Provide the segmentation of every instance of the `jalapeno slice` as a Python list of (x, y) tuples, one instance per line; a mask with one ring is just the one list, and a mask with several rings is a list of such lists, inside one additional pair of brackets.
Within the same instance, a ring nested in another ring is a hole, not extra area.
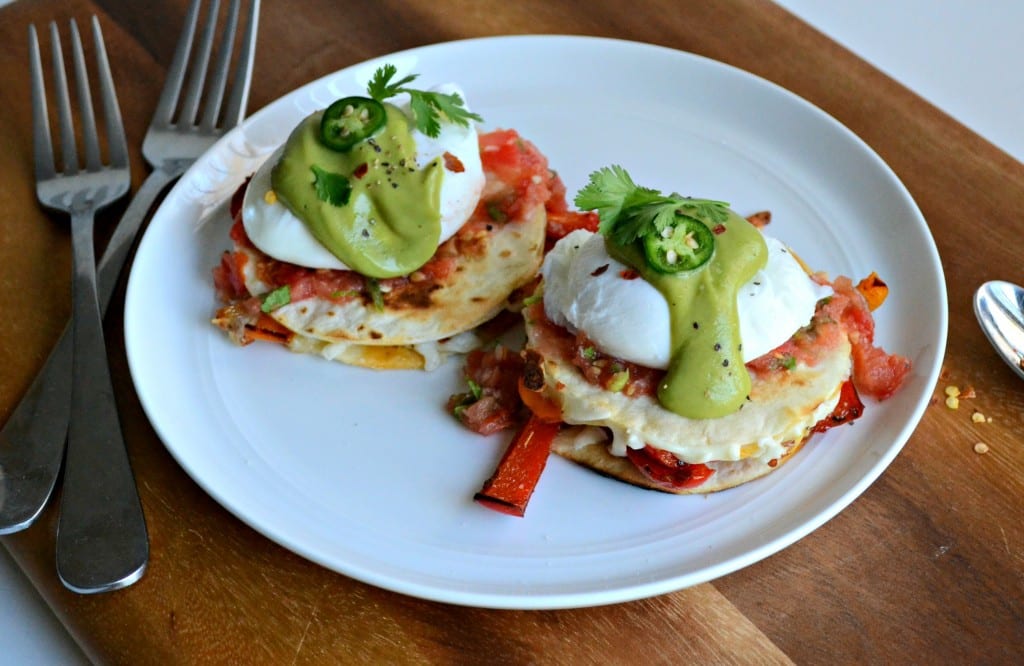
[(667, 226), (658, 233), (654, 233), (644, 237), (643, 242), (646, 257), (650, 266), (661, 273), (675, 273), (693, 270), (705, 264), (711, 257), (714, 251), (715, 241), (713, 232), (699, 220), (683, 214), (677, 213), (672, 224)]
[(320, 126), (320, 140), (326, 147), (339, 152), (346, 152), (358, 143), (373, 136), (384, 126), (386, 119), (386, 111), (381, 103), (371, 98), (355, 96), (338, 99), (324, 111)]

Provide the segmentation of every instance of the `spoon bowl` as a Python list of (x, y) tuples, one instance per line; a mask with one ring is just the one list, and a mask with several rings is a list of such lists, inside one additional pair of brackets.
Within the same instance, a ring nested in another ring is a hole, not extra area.
[(975, 314), (983, 331), (1000, 356), (1014, 371), (1017, 375), (1024, 379), (1024, 288), (1006, 281), (989, 281), (980, 286), (975, 294), (974, 303)]

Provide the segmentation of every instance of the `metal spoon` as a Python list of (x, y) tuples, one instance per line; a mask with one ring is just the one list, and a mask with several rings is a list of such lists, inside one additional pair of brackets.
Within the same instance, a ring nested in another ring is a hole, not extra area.
[(1024, 380), (1024, 288), (1005, 281), (990, 281), (980, 286), (975, 294), (974, 303), (975, 314), (984, 333), (1002, 358), (1020, 377)]

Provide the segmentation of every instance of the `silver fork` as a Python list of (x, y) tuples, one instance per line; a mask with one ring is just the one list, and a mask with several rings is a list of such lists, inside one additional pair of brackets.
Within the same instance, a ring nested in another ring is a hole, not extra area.
[(126, 141), (98, 20), (93, 16), (92, 27), (108, 143), (109, 164), (103, 165), (81, 39), (74, 19), (70, 25), (73, 62), (84, 150), (84, 170), (79, 162), (59, 32), (55, 23), (49, 24), (62, 170), (55, 167), (38, 39), (34, 25), (29, 30), (33, 112), (33, 137), (38, 200), (45, 206), (71, 215), (73, 269), (72, 292), (73, 372), (63, 495), (57, 535), (57, 568), (64, 585), (79, 592), (97, 592), (130, 584), (140, 577), (148, 559), (148, 541), (145, 523), (121, 430), (106, 353), (101, 312), (97, 298), (93, 232), (94, 213), (128, 193), (130, 178)]
[[(240, 1), (232, 0), (219, 41), (212, 75), (203, 95), (215, 34), (219, 7), (215, 1), (208, 10), (194, 59), (189, 63), (199, 15), (201, 0), (192, 0), (158, 104), (144, 141), (143, 154), (153, 169), (136, 194), (114, 232), (99, 263), (97, 285), (101, 311), (105, 311), (113, 295), (117, 280), (142, 222), (159, 194), (188, 168), (214, 142), (243, 119), (249, 92), (260, 2), (251, 0), (236, 64), (231, 70), (231, 46), (238, 28)], [(0, 433), (0, 535), (25, 529), (37, 519), (52, 493), (60, 468), (68, 425), (71, 387), (71, 338), (69, 326)], [(222, 105), (229, 74), (232, 82), (226, 105)], [(197, 118), (200, 106), (204, 114)]]

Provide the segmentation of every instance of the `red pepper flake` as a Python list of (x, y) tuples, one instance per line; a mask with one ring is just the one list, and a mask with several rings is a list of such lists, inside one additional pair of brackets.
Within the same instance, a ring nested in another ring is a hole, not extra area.
[(636, 270), (632, 269), (627, 269), (620, 271), (619, 275), (623, 279), (628, 280), (632, 280), (637, 279), (640, 275)]
[(368, 170), (368, 164), (364, 162), (355, 169), (352, 174), (355, 178), (360, 179), (367, 174)]
[(599, 276), (607, 271), (609, 267), (609, 264), (604, 264), (593, 271), (590, 275), (595, 277)]
[(465, 171), (465, 167), (459, 158), (447, 151), (443, 154), (445, 169), (454, 173), (461, 173)]
[(726, 231), (726, 228), (724, 224), (719, 223), (711, 229), (715, 235), (720, 235)]

